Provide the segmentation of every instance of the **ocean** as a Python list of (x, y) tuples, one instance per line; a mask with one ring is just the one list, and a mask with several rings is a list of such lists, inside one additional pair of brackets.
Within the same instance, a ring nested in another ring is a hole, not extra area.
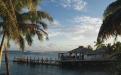
[[(77, 67), (79, 68), (75, 67), (71, 68), (71, 67), (53, 66), (49, 65), (51, 66), (42, 65), (44, 66), (40, 65), (32, 65), (22, 64), (15, 62), (13, 62), (14, 55), (15, 56), (22, 56), (26, 57), (39, 58), (37, 57), (42, 58), (43, 56), (44, 60), (46, 58), (58, 59), (58, 53), (59, 53), (63, 52), (63, 51), (53, 51), (37, 52), (28, 51), (21, 53), (23, 52), (17, 51), (10, 51), (9, 50), (8, 55), (10, 70), (10, 75), (111, 75), (110, 73), (106, 72), (104, 68), (100, 67)], [(5, 54), (3, 52), (2, 64), (0, 68), (0, 74), (5, 74), (6, 70), (5, 64), (5, 60), (4, 58)], [(65, 50), (64, 53), (65, 52), (66, 52)]]

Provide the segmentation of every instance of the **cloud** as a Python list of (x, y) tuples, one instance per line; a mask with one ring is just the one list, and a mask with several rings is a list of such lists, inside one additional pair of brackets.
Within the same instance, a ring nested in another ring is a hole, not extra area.
[(52, 44), (47, 44), (48, 47), (52, 48), (58, 46), (56, 44), (50, 43)]
[(86, 7), (87, 4), (88, 3), (82, 0), (61, 0), (61, 4), (60, 2), (61, 6), (62, 6), (66, 8), (71, 8), (76, 10), (80, 10), (78, 11), (83, 10), (84, 10), (85, 6)]
[(72, 40), (74, 40), (87, 39), (88, 37), (88, 39), (92, 38), (96, 38), (98, 34), (99, 29), (102, 22), (103, 21), (99, 18), (95, 18), (88, 16), (78, 16), (69, 21), (71, 22), (70, 25), (62, 25), (58, 20), (59, 24), (58, 26), (53, 25), (49, 27), (51, 28), (48, 29), (50, 29), (48, 33), (50, 36), (50, 37), (53, 36), (53, 37), (56, 36), (64, 36)]
[(86, 6), (87, 6), (87, 2), (86, 2), (82, 0), (55, 0), (45, 1), (43, 0), (43, 5), (48, 5), (50, 3), (56, 3), (55, 6), (59, 7), (57, 6), (61, 6), (68, 9), (72, 9), (80, 11), (85, 10)]
[(77, 40), (87, 38), (93, 38), (97, 36), (100, 26), (102, 22), (103, 21), (99, 18), (94, 18), (87, 16), (78, 16), (74, 18), (71, 22), (75, 22), (73, 23), (78, 24), (73, 27), (73, 30), (71, 30), (72, 32), (68, 35), (66, 36), (74, 40)]
[(89, 25), (89, 24), (94, 25), (98, 25), (102, 23), (101, 19), (99, 18), (92, 18), (89, 16), (78, 16), (74, 18), (73, 18), (72, 22), (79, 23), (84, 24), (82, 23)]
[(55, 25), (60, 25), (60, 22), (56, 20), (53, 21), (55, 22), (51, 23)]
[(49, 0), (52, 2), (56, 2), (56, 0)]
[(49, 32), (49, 37), (55, 36), (59, 35), (59, 32)]

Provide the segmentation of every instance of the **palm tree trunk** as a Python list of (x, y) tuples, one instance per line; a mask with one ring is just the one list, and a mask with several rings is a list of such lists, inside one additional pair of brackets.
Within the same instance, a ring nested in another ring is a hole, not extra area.
[(8, 52), (5, 46), (5, 57), (6, 69), (6, 75), (10, 75), (9, 67), (8, 60)]
[(2, 53), (4, 48), (4, 44), (6, 39), (6, 32), (4, 30), (4, 32), (1, 44), (0, 49), (0, 67), (1, 65), (2, 57)]

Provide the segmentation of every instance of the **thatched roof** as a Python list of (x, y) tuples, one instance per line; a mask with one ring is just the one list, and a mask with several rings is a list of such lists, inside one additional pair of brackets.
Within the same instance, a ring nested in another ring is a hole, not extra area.
[(73, 50), (69, 51), (69, 53), (76, 53), (89, 54), (94, 54), (93, 50), (88, 49), (83, 47), (84, 48), (80, 47), (78, 48), (77, 48)]
[(93, 50), (97, 53), (105, 52), (105, 49), (104, 48), (100, 48), (95, 50)]
[(105, 52), (105, 49), (101, 48), (100, 48), (96, 50), (92, 50), (82, 47), (78, 47), (80, 48), (77, 48), (68, 52), (69, 53), (76, 53), (89, 54), (97, 54), (103, 52)]

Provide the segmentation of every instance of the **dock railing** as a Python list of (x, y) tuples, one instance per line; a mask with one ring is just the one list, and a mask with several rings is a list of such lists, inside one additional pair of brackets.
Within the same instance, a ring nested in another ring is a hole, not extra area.
[(32, 59), (32, 57), (28, 57), (18, 56), (14, 56), (13, 61), (14, 62), (25, 63), (30, 64), (28, 63), (32, 64), (36, 64), (49, 65), (53, 65), (58, 66), (59, 64), (58, 60), (55, 58), (56, 59), (49, 58), (51, 59), (45, 58), (45, 60), (42, 56), (42, 58), (38, 57), (38, 58), (33, 57)]

